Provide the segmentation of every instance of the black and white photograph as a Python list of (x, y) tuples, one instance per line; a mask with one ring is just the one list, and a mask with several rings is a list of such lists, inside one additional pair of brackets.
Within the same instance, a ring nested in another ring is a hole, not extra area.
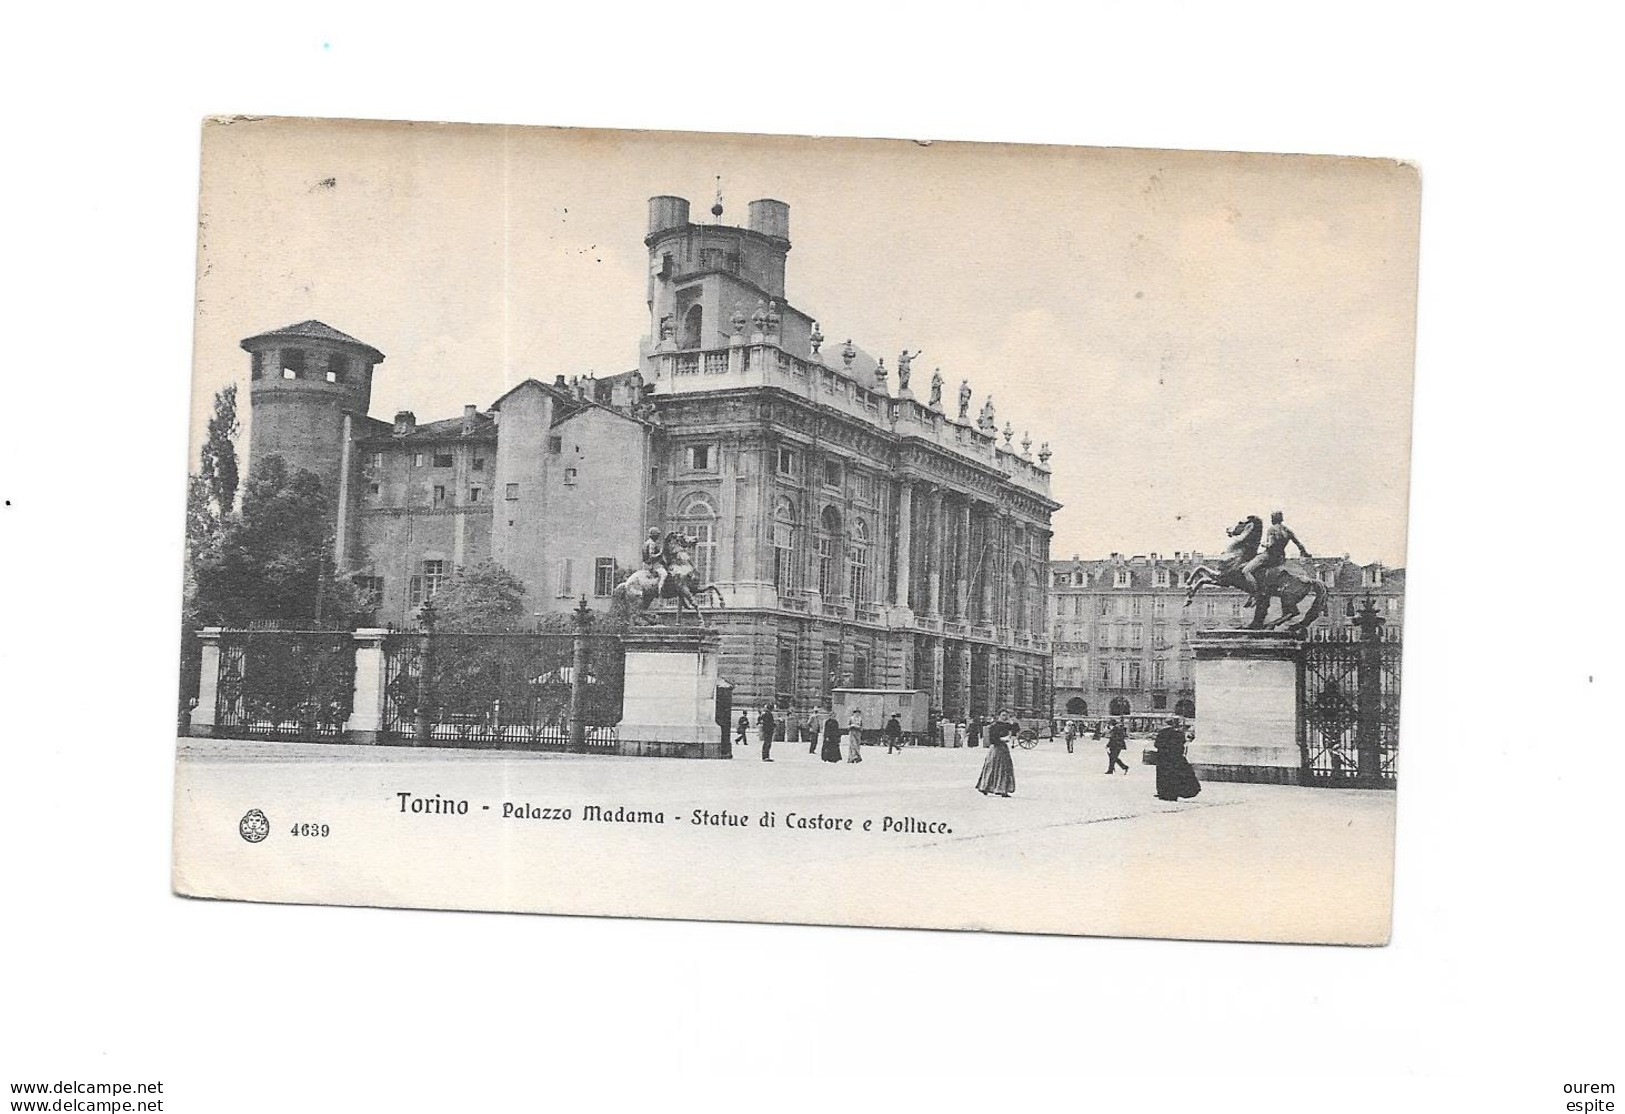
[[(1399, 740), (1419, 175), (1396, 160), (279, 119), (220, 120), (204, 126), (197, 335), (178, 747), (175, 886), (182, 894), (267, 900), (1039, 932), (1383, 944), (1389, 931)], [(790, 885), (762, 882), (794, 863)]]
[(272, 7), (22, 5), (7, 20), (6, 349), (0, 444), (0, 1110), (85, 1114), (569, 1111), (780, 1114), (1617, 1112), (1622, 656), (1609, 596), (1619, 545), (1620, 17), (1595, 5), (1467, 9), (1409, 4), (845, 4), (385, 5), (291, 1)]

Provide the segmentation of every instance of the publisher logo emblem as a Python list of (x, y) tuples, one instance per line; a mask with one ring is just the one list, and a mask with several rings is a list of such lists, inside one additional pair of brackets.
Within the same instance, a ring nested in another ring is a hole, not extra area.
[(250, 843), (257, 843), (262, 841), (269, 835), (270, 829), (269, 821), (263, 812), (258, 809), (251, 809), (244, 815), (239, 824), (239, 833), (244, 840)]

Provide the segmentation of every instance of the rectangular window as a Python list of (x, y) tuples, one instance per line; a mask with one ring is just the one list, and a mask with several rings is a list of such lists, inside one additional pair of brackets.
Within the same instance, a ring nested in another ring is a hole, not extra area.
[(693, 563), (696, 577), (701, 585), (711, 584), (714, 580), (717, 546), (713, 521), (688, 521), (683, 524), (682, 529), (694, 541), (693, 554)]
[(1143, 602), (1141, 597), (1132, 597), (1130, 603), (1130, 614), (1137, 617), (1141, 615)]
[(1153, 587), (1170, 587), (1170, 573), (1168, 569), (1164, 568), (1157, 568), (1153, 574)]
[(784, 523), (775, 523), (772, 532), (774, 558), (773, 573), (775, 589), (781, 593), (800, 587), (794, 569), (794, 526)]
[(862, 649), (854, 651), (854, 660), (852, 682), (852, 687), (859, 688), (867, 688), (869, 684), (869, 656), (867, 651)]
[(1101, 597), (1098, 601), (1097, 611), (1098, 615), (1103, 617), (1111, 614), (1111, 600), (1105, 597)]
[(1362, 586), (1367, 587), (1380, 587), (1383, 583), (1383, 568), (1379, 564), (1362, 570)]
[(838, 593), (836, 544), (835, 539), (826, 535), (818, 538), (817, 546), (819, 591), (827, 599), (831, 599)]
[(556, 568), (556, 597), (561, 598), (569, 598), (572, 594), (572, 561), (567, 558), (558, 561)]
[(826, 487), (839, 488), (842, 483), (842, 468), (838, 461), (826, 460), (823, 464), (823, 482)]
[(446, 499), (446, 488), (442, 485), (435, 485), (433, 488), (433, 502), (437, 505), (443, 504)]
[(865, 473), (855, 473), (853, 483), (854, 497), (861, 502), (873, 503), (875, 498), (875, 480), (873, 476)]
[(1129, 587), (1131, 583), (1131, 579), (1129, 571), (1125, 569), (1120, 569), (1115, 572), (1114, 577), (1114, 587), (1119, 588), (1124, 588)]
[(471, 487), (469, 494), (469, 502), (473, 504), (481, 502), (482, 489), (478, 487)]
[(563, 482), (566, 485), (576, 485), (578, 477), (578, 470), (574, 467), (568, 467), (564, 469)]
[(377, 576), (355, 576), (353, 582), (369, 608), (376, 609), (382, 604), (384, 592), (384, 578)]
[(426, 560), (422, 562), (421, 569), (422, 591), (422, 601), (433, 597), (436, 592), (442, 587), (447, 577), (447, 569), (445, 560)]
[(797, 474), (797, 455), (793, 450), (781, 448), (777, 451), (776, 460), (776, 473), (782, 476), (793, 477)]
[(476, 472), (484, 472), (486, 461), (484, 457), (474, 457), (472, 460), (472, 470)]
[(697, 471), (704, 472), (713, 470), (715, 463), (715, 457), (712, 445), (692, 445), (684, 447), (683, 462), (684, 468), (689, 471)]
[(287, 350), (281, 352), (282, 378), (288, 380), (300, 379), (304, 377), (306, 364), (305, 359), (305, 353), (301, 350)]
[(562, 451), (562, 437), (556, 436), (549, 436), (547, 440), (547, 453), (554, 455), (559, 455)]
[(512, 501), (518, 500), (519, 496), (519, 484), (515, 483), (509, 483), (505, 485), (505, 500)]
[(1137, 648), (1143, 645), (1143, 626), (1137, 623), (1130, 626), (1130, 645)]
[(373, 452), (370, 457), (370, 467), (376, 470), (381, 470), (384, 466), (384, 453), (380, 452)]
[(1127, 665), (1127, 678), (1126, 687), (1132, 689), (1138, 689), (1142, 687), (1142, 664), (1138, 661), (1129, 661)]
[(449, 468), (453, 466), (453, 458), (452, 454), (446, 454), (436, 453), (433, 462), (435, 468)]
[(343, 384), (345, 376), (346, 357), (341, 353), (329, 353), (325, 377), (328, 383)]
[(412, 463), (413, 467), (422, 467), (424, 463), (424, 454), (420, 453), (414, 453), (412, 456)]
[(616, 565), (613, 557), (600, 557), (595, 560), (594, 577), (594, 595), (601, 598), (610, 596), (615, 586)]
[(1167, 599), (1163, 597), (1158, 597), (1153, 600), (1152, 612), (1154, 616), (1159, 617), (1165, 616), (1167, 611)]
[(1165, 661), (1162, 659), (1157, 659), (1152, 662), (1152, 684), (1153, 688), (1159, 688), (1165, 686)]

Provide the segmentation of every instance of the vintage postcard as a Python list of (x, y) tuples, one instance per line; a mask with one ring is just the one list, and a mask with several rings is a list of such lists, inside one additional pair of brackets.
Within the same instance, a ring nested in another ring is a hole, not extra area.
[(1382, 159), (235, 117), (203, 125), (191, 462), (178, 716), (173, 886), (181, 895), (261, 901), (1102, 935), (1383, 944), (1391, 925), (1419, 208), (1417, 169)]

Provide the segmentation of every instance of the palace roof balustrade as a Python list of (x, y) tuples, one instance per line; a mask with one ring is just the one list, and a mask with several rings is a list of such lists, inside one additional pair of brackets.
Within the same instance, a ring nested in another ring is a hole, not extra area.
[(752, 387), (774, 387), (889, 430), (901, 437), (915, 438), (1003, 473), (1015, 485), (1047, 498), (1050, 490), (1050, 469), (1043, 464), (998, 443), (998, 436), (956, 419), (907, 395), (896, 396), (871, 389), (842, 369), (798, 357), (765, 340), (720, 349), (656, 351), (651, 357), (655, 364), (654, 380), (658, 393), (671, 395)]

